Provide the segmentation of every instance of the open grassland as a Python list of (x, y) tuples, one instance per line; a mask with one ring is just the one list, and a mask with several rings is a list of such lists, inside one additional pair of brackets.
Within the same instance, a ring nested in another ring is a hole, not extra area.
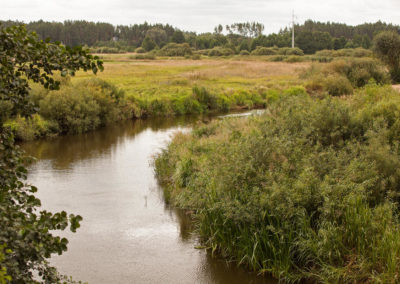
[(203, 56), (200, 60), (162, 57), (151, 60), (139, 60), (132, 54), (111, 54), (103, 56), (105, 70), (96, 76), (79, 71), (74, 78), (61, 78), (61, 89), (57, 91), (48, 91), (37, 85), (33, 86), (30, 98), (33, 104), (39, 108), (39, 113), (31, 118), (19, 117), (8, 113), (10, 105), (0, 104), (1, 113), (10, 118), (6, 123), (15, 131), (17, 139), (28, 140), (43, 136), (56, 135), (62, 133), (82, 133), (119, 120), (155, 116), (168, 116), (217, 112), (226, 112), (230, 110), (264, 108), (283, 95), (307, 93), (316, 97), (349, 95), (359, 88), (369, 83), (385, 84), (389, 82), (387, 70), (375, 60), (371, 58), (351, 58), (344, 60), (339, 58), (329, 63), (295, 62), (271, 62), (269, 56), (240, 56), (212, 58)]
[[(243, 91), (251, 92), (261, 88), (272, 88), (282, 90), (301, 83), (297, 75), (300, 71), (308, 67), (311, 63), (296, 63), (272, 62), (238, 59), (205, 59), (201, 60), (179, 59), (134, 60), (130, 54), (102, 55), (105, 62), (105, 70), (96, 76), (105, 80), (124, 90), (128, 96), (133, 96), (139, 99), (160, 99), (191, 94), (193, 86), (207, 87), (211, 92), (229, 94), (234, 92)], [(76, 80), (93, 76), (83, 73), (77, 73)]]

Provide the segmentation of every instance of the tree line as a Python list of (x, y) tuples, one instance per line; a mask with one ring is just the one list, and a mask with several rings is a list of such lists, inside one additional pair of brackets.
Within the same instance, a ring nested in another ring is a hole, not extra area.
[[(53, 41), (58, 41), (68, 46), (85, 45), (92, 47), (111, 47), (126, 51), (131, 51), (142, 46), (144, 42), (148, 46), (155, 48), (161, 48), (169, 43), (187, 43), (194, 49), (209, 49), (220, 46), (230, 48), (236, 51), (246, 50), (252, 52), (257, 46), (270, 47), (291, 47), (291, 28), (283, 28), (279, 32), (266, 35), (262, 34), (265, 28), (263, 24), (255, 22), (236, 23), (224, 26), (220, 24), (216, 26), (213, 32), (198, 34), (194, 32), (183, 31), (168, 24), (151, 24), (147, 23), (130, 25), (119, 25), (115, 26), (110, 23), (81, 21), (48, 22), (41, 20), (32, 22), (26, 24), (27, 30), (36, 32), (39, 38), (44, 39), (49, 38)], [(301, 24), (295, 25), (295, 45), (308, 54), (325, 49), (335, 49), (363, 47), (367, 49), (371, 47), (373, 37), (381, 31), (395, 31), (399, 33), (400, 29), (398, 25), (389, 24), (379, 21), (375, 23), (367, 23), (355, 26), (331, 22), (324, 23), (308, 20)], [(24, 23), (12, 21), (0, 21), (5, 27)]]

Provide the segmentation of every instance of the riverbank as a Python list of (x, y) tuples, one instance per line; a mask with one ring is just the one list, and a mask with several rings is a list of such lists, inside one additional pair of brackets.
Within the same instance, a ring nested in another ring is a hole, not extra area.
[(400, 166), (400, 153), (398, 149), (400, 114), (398, 93), (389, 86), (382, 87), (371, 84), (344, 98), (328, 98), (316, 100), (305, 94), (281, 97), (269, 105), (266, 114), (248, 119), (232, 119), (214, 122), (198, 127), (188, 134), (177, 134), (170, 145), (155, 161), (157, 177), (164, 185), (165, 196), (172, 205), (195, 212), (199, 234), (203, 243), (211, 252), (225, 257), (260, 273), (270, 273), (282, 281), (297, 281), (303, 279), (324, 283), (331, 282), (375, 282), (394, 283), (398, 281), (400, 246), (400, 225), (398, 211), (400, 174), (396, 169)]
[(31, 92), (31, 101), (40, 111), (30, 119), (19, 117), (9, 120), (6, 124), (13, 129), (17, 139), (25, 141), (42, 137), (86, 132), (117, 121), (147, 117), (188, 115), (248, 109), (263, 108), (272, 100), (287, 92), (305, 92), (299, 74), (309, 67), (309, 63), (296, 63), (292, 64), (279, 62), (241, 61), (224, 59), (204, 60), (169, 59), (149, 61), (138, 61), (122, 55), (109, 55), (105, 61), (105, 71), (94, 77), (83, 72), (71, 78), (62, 79), (60, 91), (48, 91), (39, 86), (34, 86)]

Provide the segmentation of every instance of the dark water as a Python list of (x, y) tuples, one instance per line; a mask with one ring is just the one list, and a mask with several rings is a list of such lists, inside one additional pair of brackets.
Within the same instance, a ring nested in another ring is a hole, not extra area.
[(54, 256), (51, 262), (58, 267), (61, 273), (73, 276), (75, 280), (87, 281), (91, 283), (277, 283), (273, 280), (256, 276), (223, 261), (211, 257), (203, 250), (196, 249), (196, 237), (192, 232), (192, 222), (184, 212), (169, 208), (163, 200), (162, 191), (157, 184), (151, 164), (152, 156), (168, 143), (172, 134), (178, 131), (186, 131), (198, 118), (181, 117), (172, 119), (137, 120), (111, 126), (88, 134), (68, 136), (27, 143), (21, 146), (31, 155), (38, 158), (38, 162), (31, 166), (29, 180), (39, 188), (38, 195), (42, 202), (44, 208), (54, 211), (65, 210), (69, 213), (81, 214), (84, 219), (77, 233), (62, 232), (70, 241), (68, 252), (60, 256)]

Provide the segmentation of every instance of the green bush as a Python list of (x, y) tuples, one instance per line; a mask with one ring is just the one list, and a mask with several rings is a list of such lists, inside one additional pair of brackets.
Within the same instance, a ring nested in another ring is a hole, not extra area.
[(214, 254), (220, 255), (261, 273), (267, 272), (285, 282), (307, 280), (314, 283), (357, 283), (364, 282), (395, 283), (400, 266), (400, 226), (398, 214), (400, 197), (400, 151), (398, 145), (400, 134), (400, 96), (389, 87), (380, 87), (371, 84), (360, 90), (352, 101), (329, 97), (318, 101), (296, 91), (289, 91), (294, 95), (282, 96), (270, 104), (268, 110), (264, 115), (243, 119), (237, 118), (215, 121), (205, 126), (199, 126), (190, 134), (177, 134), (169, 146), (155, 160), (157, 177), (164, 186), (165, 196), (172, 204), (194, 211), (201, 242)]
[(264, 55), (276, 55), (279, 53), (274, 49), (272, 48), (262, 47), (259, 46), (251, 52), (251, 55), (259, 55), (257, 56)]
[(138, 54), (130, 56), (129, 55), (129, 59), (140, 60), (152, 60), (156, 59), (156, 56), (152, 53), (141, 53), (143, 54)]
[(303, 57), (297, 55), (293, 55), (288, 57), (285, 59), (286, 62), (291, 63), (301, 62), (303, 61)]
[(201, 60), (201, 55), (199, 54), (195, 54), (190, 58), (193, 60)]
[(218, 47), (214, 47), (214, 48), (208, 51), (208, 56), (230, 56), (235, 54), (235, 52), (230, 48)]
[(289, 55), (287, 56), (293, 55), (300, 56), (304, 56), (304, 52), (299, 48), (295, 47), (296, 48), (291, 48), (287, 47), (285, 48), (281, 48), (278, 50), (278, 54), (283, 55)]
[(17, 140), (26, 141), (33, 140), (40, 137), (46, 136), (57, 135), (60, 131), (57, 123), (53, 121), (45, 120), (38, 114), (34, 114), (31, 118), (27, 118), (18, 116), (14, 119), (10, 120), (5, 123), (5, 126), (10, 127), (14, 134)]
[(276, 56), (272, 56), (268, 58), (269, 61), (274, 62), (280, 62), (285, 61), (287, 57), (283, 55), (274, 55)]
[(328, 49), (317, 51), (315, 54), (316, 57), (372, 57), (372, 52), (373, 51), (362, 48), (344, 48), (346, 49), (332, 50), (326, 50)]
[(384, 84), (389, 82), (389, 78), (387, 72), (384, 67), (375, 60), (367, 58), (347, 60), (346, 61), (342, 60), (334, 61), (327, 65), (324, 71), (327, 74), (332, 73), (337, 73), (344, 76), (348, 78), (348, 79), (354, 87), (362, 87), (368, 83), (371, 79), (380, 84)]
[(323, 82), (325, 90), (331, 95), (334, 96), (348, 95), (353, 93), (353, 88), (350, 82), (346, 77), (338, 75), (329, 75)]
[(142, 53), (146, 53), (146, 51), (143, 47), (139, 47), (135, 49), (135, 52), (141, 54)]
[(127, 107), (124, 97), (124, 93), (111, 84), (99, 79), (87, 79), (74, 84), (65, 85), (60, 91), (44, 92), (42, 96), (38, 101), (40, 108), (39, 114), (46, 120), (57, 124), (58, 128), (61, 133), (80, 133), (95, 129), (106, 124), (129, 117), (132, 112)]
[(192, 55), (192, 50), (189, 45), (190, 44), (185, 43), (181, 44), (174, 43), (170, 43), (162, 47), (158, 52), (158, 54), (162, 56), (181, 56)]

